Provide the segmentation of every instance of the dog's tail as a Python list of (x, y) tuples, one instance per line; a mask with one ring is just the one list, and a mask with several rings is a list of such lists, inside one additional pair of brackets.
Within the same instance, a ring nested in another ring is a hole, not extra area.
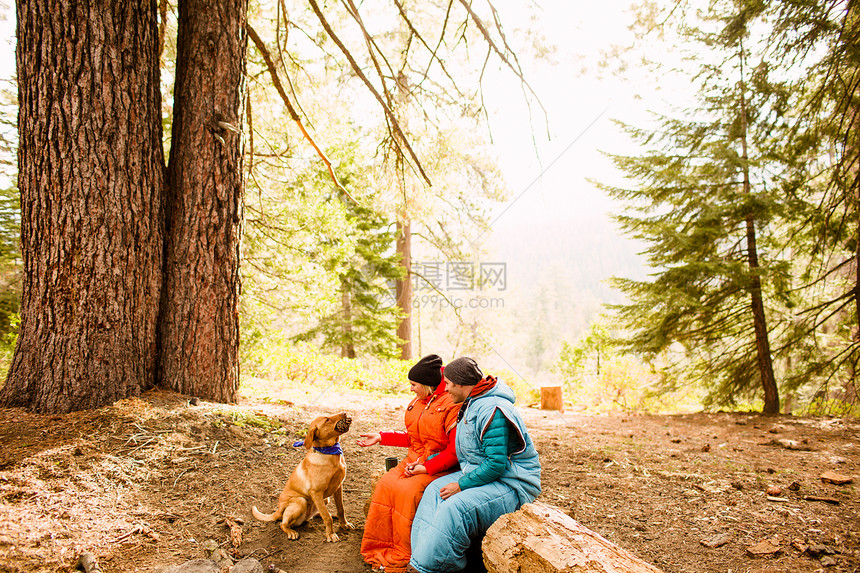
[(255, 518), (262, 521), (268, 522), (275, 521), (280, 518), (279, 511), (277, 511), (271, 514), (264, 514), (259, 511), (254, 505), (252, 508), (252, 513)]

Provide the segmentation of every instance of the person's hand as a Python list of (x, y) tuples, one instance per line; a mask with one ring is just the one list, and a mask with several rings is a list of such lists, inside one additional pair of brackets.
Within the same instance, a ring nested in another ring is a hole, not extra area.
[(441, 488), (439, 493), (443, 500), (446, 500), (462, 490), (457, 482), (453, 482), (446, 485)]
[(418, 474), (426, 474), (427, 472), (426, 468), (422, 463), (414, 462), (407, 465), (403, 474), (408, 477)]
[(358, 440), (357, 442), (359, 446), (366, 447), (374, 445), (380, 443), (381, 439), (381, 435), (378, 433), (374, 433), (370, 434), (360, 434), (362, 439)]

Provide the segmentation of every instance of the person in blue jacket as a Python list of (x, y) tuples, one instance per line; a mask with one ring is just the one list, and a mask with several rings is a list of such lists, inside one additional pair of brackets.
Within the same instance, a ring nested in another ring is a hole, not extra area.
[(466, 566), (466, 553), (471, 543), (481, 538), (486, 531), (501, 515), (515, 511), (524, 504), (534, 501), (540, 492), (540, 465), (537, 452), (514, 405), (515, 397), (510, 387), (492, 376), (484, 376), (473, 358), (462, 357), (454, 360), (443, 368), (443, 381), (454, 402), (462, 404), (456, 429), (456, 451), (461, 470), (434, 480), (426, 489), (416, 512), (411, 533), (412, 554), (407, 571), (422, 573), (442, 573), (463, 571)]

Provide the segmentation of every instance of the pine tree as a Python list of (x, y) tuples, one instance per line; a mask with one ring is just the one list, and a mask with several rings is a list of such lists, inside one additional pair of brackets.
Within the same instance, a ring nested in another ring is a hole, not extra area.
[(812, 383), (825, 387), (816, 390), (842, 386), (849, 403), (856, 395), (856, 377), (860, 351), (860, 189), (860, 66), (860, 3), (855, 0), (773, 1), (772, 63), (801, 71), (791, 90), (802, 98), (785, 138), (781, 156), (796, 164), (795, 176), (787, 179), (783, 185), (793, 252), (802, 265), (797, 274), (798, 305), (793, 314), (796, 359), (792, 360), (788, 385), (791, 390)]
[(780, 207), (772, 186), (774, 164), (769, 155), (775, 134), (781, 130), (786, 110), (784, 87), (771, 79), (766, 61), (756, 59), (759, 45), (750, 30), (763, 24), (760, 3), (715, 2), (696, 27), (686, 22), (680, 33), (704, 56), (693, 79), (698, 87), (698, 102), (686, 117), (662, 117), (660, 130), (626, 129), (648, 152), (638, 157), (613, 157), (616, 164), (638, 185), (632, 188), (604, 187), (628, 207), (617, 219), (626, 231), (649, 244), (646, 254), (654, 270), (651, 281), (614, 280), (631, 302), (613, 307), (628, 333), (622, 342), (629, 349), (653, 358), (665, 356), (680, 343), (684, 359), (671, 361), (670, 371), (699, 379), (710, 388), (710, 404), (731, 404), (739, 399), (763, 395), (765, 413), (779, 412), (779, 400), (772, 360), (770, 310), (787, 305), (787, 263), (775, 257)]
[(401, 341), (395, 335), (396, 327), (401, 315), (390, 290), (390, 285), (401, 277), (403, 268), (399, 263), (399, 256), (391, 250), (394, 238), (393, 226), (381, 214), (366, 206), (353, 204), (346, 204), (351, 239), (354, 243), (354, 250), (347, 259), (329, 261), (331, 266), (342, 268), (338, 275), (341, 287), (341, 299), (331, 312), (322, 317), (316, 327), (296, 337), (297, 340), (308, 340), (321, 336), (323, 346), (340, 350), (343, 357), (354, 358), (360, 353), (387, 358), (399, 357), (398, 345)]
[[(394, 224), (372, 206), (372, 194), (364, 193), (357, 203), (344, 198), (338, 189), (331, 189), (329, 200), (341, 205), (339, 216), (343, 218), (341, 232), (337, 235), (319, 236), (317, 240), (322, 252), (318, 255), (324, 262), (322, 266), (335, 275), (340, 291), (338, 299), (324, 310), (316, 325), (293, 338), (298, 341), (320, 340), (323, 346), (340, 352), (342, 357), (355, 358), (360, 353), (389, 358), (399, 357), (398, 345), (402, 342), (395, 333), (402, 314), (394, 301), (390, 287), (404, 275), (398, 253), (393, 250), (396, 232)], [(356, 179), (354, 153), (339, 162), (339, 169), (343, 184), (353, 184)], [(325, 174), (319, 173), (316, 178), (317, 185), (325, 188)]]

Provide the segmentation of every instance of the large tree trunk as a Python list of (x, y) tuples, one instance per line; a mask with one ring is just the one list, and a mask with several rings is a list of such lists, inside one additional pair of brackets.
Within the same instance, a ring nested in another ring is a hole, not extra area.
[(411, 224), (407, 221), (402, 223), (398, 222), (397, 231), (396, 249), (406, 273), (404, 277), (396, 281), (396, 299), (398, 307), (403, 311), (404, 315), (397, 329), (397, 335), (403, 342), (400, 346), (402, 360), (409, 360), (413, 358), (412, 343), (412, 325), (411, 321), (413, 292), (411, 270)]
[(19, 175), (23, 272), (20, 334), (7, 381), (0, 394), (0, 403), (46, 413), (58, 413), (97, 407), (138, 393), (154, 383), (156, 368), (156, 322), (161, 285), (163, 162), (156, 11), (153, 0), (99, 1), (84, 3), (37, 0), (17, 0), (17, 71), (19, 86)]
[(165, 281), (159, 325), (160, 343), (160, 384), (179, 392), (219, 401), (236, 401), (239, 378), (238, 345), (239, 249), (242, 189), (242, 145), (240, 133), (245, 54), (247, 39), (245, 27), (247, 0), (180, 0), (174, 114), (166, 203)]

